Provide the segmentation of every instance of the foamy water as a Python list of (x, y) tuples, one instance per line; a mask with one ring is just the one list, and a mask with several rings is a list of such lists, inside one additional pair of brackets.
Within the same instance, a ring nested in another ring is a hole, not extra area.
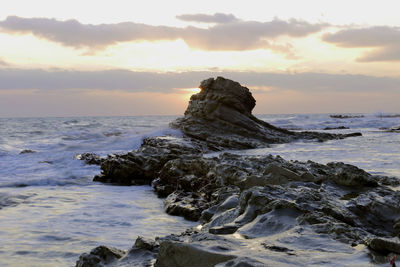
[[(92, 177), (100, 171), (98, 166), (85, 165), (80, 161), (74, 159), (75, 155), (84, 152), (92, 152), (104, 155), (111, 153), (123, 153), (139, 147), (144, 137), (167, 134), (180, 135), (179, 131), (171, 130), (166, 125), (176, 117), (166, 116), (136, 117), (37, 118), (0, 119), (0, 266), (72, 266), (81, 253), (90, 251), (94, 247), (101, 244), (129, 250), (138, 234), (149, 237), (161, 236), (171, 233), (178, 233), (195, 224), (164, 213), (162, 200), (157, 198), (149, 186), (134, 187), (110, 186), (92, 182)], [(334, 119), (326, 115), (267, 115), (258, 117), (279, 126), (294, 129), (320, 130), (326, 127), (346, 126), (349, 130), (330, 130), (329, 132), (349, 132), (360, 131), (364, 136), (322, 143), (310, 142), (298, 142), (290, 144), (274, 145), (268, 148), (234, 152), (244, 154), (278, 154), (286, 159), (311, 160), (324, 163), (331, 161), (341, 161), (353, 164), (374, 173), (400, 177), (400, 133), (389, 133), (378, 129), (400, 126), (400, 118), (382, 118), (381, 114), (366, 114), (363, 118)], [(35, 153), (18, 154), (25, 149), (32, 149)]]
[[(150, 117), (88, 118), (41, 118), (19, 119), (0, 119), (0, 266), (73, 266), (81, 253), (90, 251), (94, 247), (102, 244), (129, 250), (138, 235), (150, 237), (161, 236), (173, 233), (179, 233), (195, 224), (178, 217), (169, 216), (164, 212), (162, 200), (156, 197), (150, 186), (129, 187), (109, 186), (92, 182), (92, 177), (100, 172), (99, 167), (86, 165), (74, 158), (77, 153), (93, 152), (103, 155), (126, 152), (139, 147), (143, 138), (147, 136), (167, 134), (181, 134), (166, 127), (175, 117)], [(20, 154), (25, 148), (36, 152)]]

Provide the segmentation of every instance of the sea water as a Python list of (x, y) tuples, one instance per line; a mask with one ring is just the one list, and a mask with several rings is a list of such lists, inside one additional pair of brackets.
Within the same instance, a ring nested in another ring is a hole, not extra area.
[[(101, 155), (122, 153), (138, 148), (146, 136), (170, 135), (181, 136), (179, 131), (168, 128), (168, 123), (174, 120), (176, 116), (141, 116), (139, 117), (87, 117), (65, 118), (0, 118), (0, 266), (73, 266), (81, 253), (86, 252), (99, 245), (113, 246), (123, 249), (129, 249), (138, 235), (152, 238), (173, 233), (179, 233), (197, 224), (177, 217), (167, 215), (164, 211), (162, 199), (158, 199), (149, 186), (136, 186), (128, 187), (107, 185), (92, 182), (92, 177), (100, 172), (99, 166), (87, 165), (75, 158), (78, 153), (91, 152)], [(400, 177), (400, 133), (388, 132), (380, 129), (400, 126), (400, 117), (388, 117), (381, 114), (364, 114), (363, 117), (342, 119), (332, 118), (327, 114), (309, 114), (307, 115), (258, 115), (259, 118), (281, 127), (298, 130), (321, 130), (327, 127), (336, 127), (343, 126), (350, 129), (323, 131), (340, 133), (361, 132), (364, 136), (324, 142), (299, 142), (275, 145), (266, 148), (231, 152), (235, 153), (255, 155), (271, 154), (280, 155), (285, 159), (310, 160), (325, 163), (332, 161), (340, 161), (358, 166), (372, 173)], [(30, 150), (34, 153), (20, 153), (24, 150)]]

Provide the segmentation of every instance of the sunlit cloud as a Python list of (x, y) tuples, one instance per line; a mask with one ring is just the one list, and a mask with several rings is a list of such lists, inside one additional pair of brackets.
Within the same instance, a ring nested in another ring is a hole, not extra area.
[(349, 48), (371, 48), (371, 50), (365, 53), (362, 57), (358, 58), (358, 61), (362, 62), (385, 61), (400, 61), (400, 27), (376, 26), (377, 27), (359, 28), (341, 30), (335, 33), (325, 34), (322, 39), (326, 42), (332, 43), (340, 47)]
[[(208, 28), (201, 28), (190, 26), (184, 28), (165, 26), (156, 26), (131, 22), (127, 22), (112, 24), (83, 24), (76, 20), (68, 20), (64, 21), (45, 18), (25, 18), (14, 16), (10, 16), (0, 22), (0, 30), (9, 34), (32, 34), (36, 37), (59, 43), (65, 46), (92, 51), (104, 49), (112, 45), (123, 42), (158, 41), (169, 41), (181, 39), (192, 49), (211, 51), (237, 51), (261, 49), (267, 49), (279, 53), (286, 54), (289, 58), (294, 57), (291, 45), (287, 43), (281, 44), (275, 39), (282, 36), (288, 36), (292, 38), (300, 38), (321, 31), (327, 24), (318, 23), (314, 24), (301, 20), (291, 19), (287, 21), (278, 19), (267, 22), (236, 20), (231, 19), (228, 23), (219, 23)], [(216, 14), (203, 16), (203, 20), (223, 21), (224, 16)], [(179, 17), (192, 16), (193, 20), (200, 19), (198, 15), (182, 15)], [(225, 22), (227, 18), (231, 15), (225, 15)]]

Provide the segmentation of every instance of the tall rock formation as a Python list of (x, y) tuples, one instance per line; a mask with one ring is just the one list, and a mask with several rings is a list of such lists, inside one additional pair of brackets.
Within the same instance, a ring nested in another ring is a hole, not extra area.
[(218, 150), (226, 148), (231, 149), (245, 149), (250, 148), (263, 147), (273, 143), (284, 143), (293, 141), (299, 139), (315, 139), (319, 141), (323, 141), (333, 139), (339, 139), (351, 136), (362, 135), (358, 133), (346, 135), (310, 132), (295, 132), (276, 127), (255, 117), (251, 112), (257, 103), (248, 88), (240, 85), (239, 83), (222, 77), (217, 77), (216, 79), (212, 78), (203, 81), (200, 86), (201, 90), (198, 94), (192, 95), (188, 106), (183, 118), (179, 118), (175, 122), (171, 123), (171, 127), (180, 129), (185, 135), (193, 139), (198, 140), (205, 141), (210, 148)]

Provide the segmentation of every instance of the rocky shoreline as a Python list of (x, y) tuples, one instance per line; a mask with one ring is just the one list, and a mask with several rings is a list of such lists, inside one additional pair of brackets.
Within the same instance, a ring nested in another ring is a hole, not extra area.
[(360, 133), (340, 134), (309, 132), (295, 132), (276, 127), (258, 119), (251, 113), (256, 103), (248, 89), (233, 81), (220, 77), (203, 81), (200, 86), (201, 92), (192, 96), (184, 117), (171, 123), (171, 127), (178, 129), (183, 133), (183, 137), (166, 136), (146, 138), (139, 149), (123, 155), (111, 155), (104, 159), (92, 154), (84, 154), (79, 158), (90, 164), (100, 164), (102, 172), (93, 180), (105, 183), (123, 185), (151, 184), (159, 197), (165, 198), (165, 212), (201, 223), (198, 228), (187, 230), (180, 235), (172, 235), (149, 240), (139, 236), (131, 250), (127, 251), (102, 246), (80, 256), (75, 266), (291, 266), (322, 265), (331, 258), (348, 259), (368, 254), (372, 263), (384, 262), (386, 254), (400, 253), (400, 193), (392, 189), (400, 185), (398, 178), (372, 175), (354, 166), (338, 162), (324, 165), (314, 162), (287, 161), (278, 156), (242, 156), (223, 152), (217, 157), (208, 156), (208, 152), (235, 149), (246, 149), (266, 147), (270, 144), (292, 142), (299, 140), (323, 142), (328, 140), (362, 136)]

